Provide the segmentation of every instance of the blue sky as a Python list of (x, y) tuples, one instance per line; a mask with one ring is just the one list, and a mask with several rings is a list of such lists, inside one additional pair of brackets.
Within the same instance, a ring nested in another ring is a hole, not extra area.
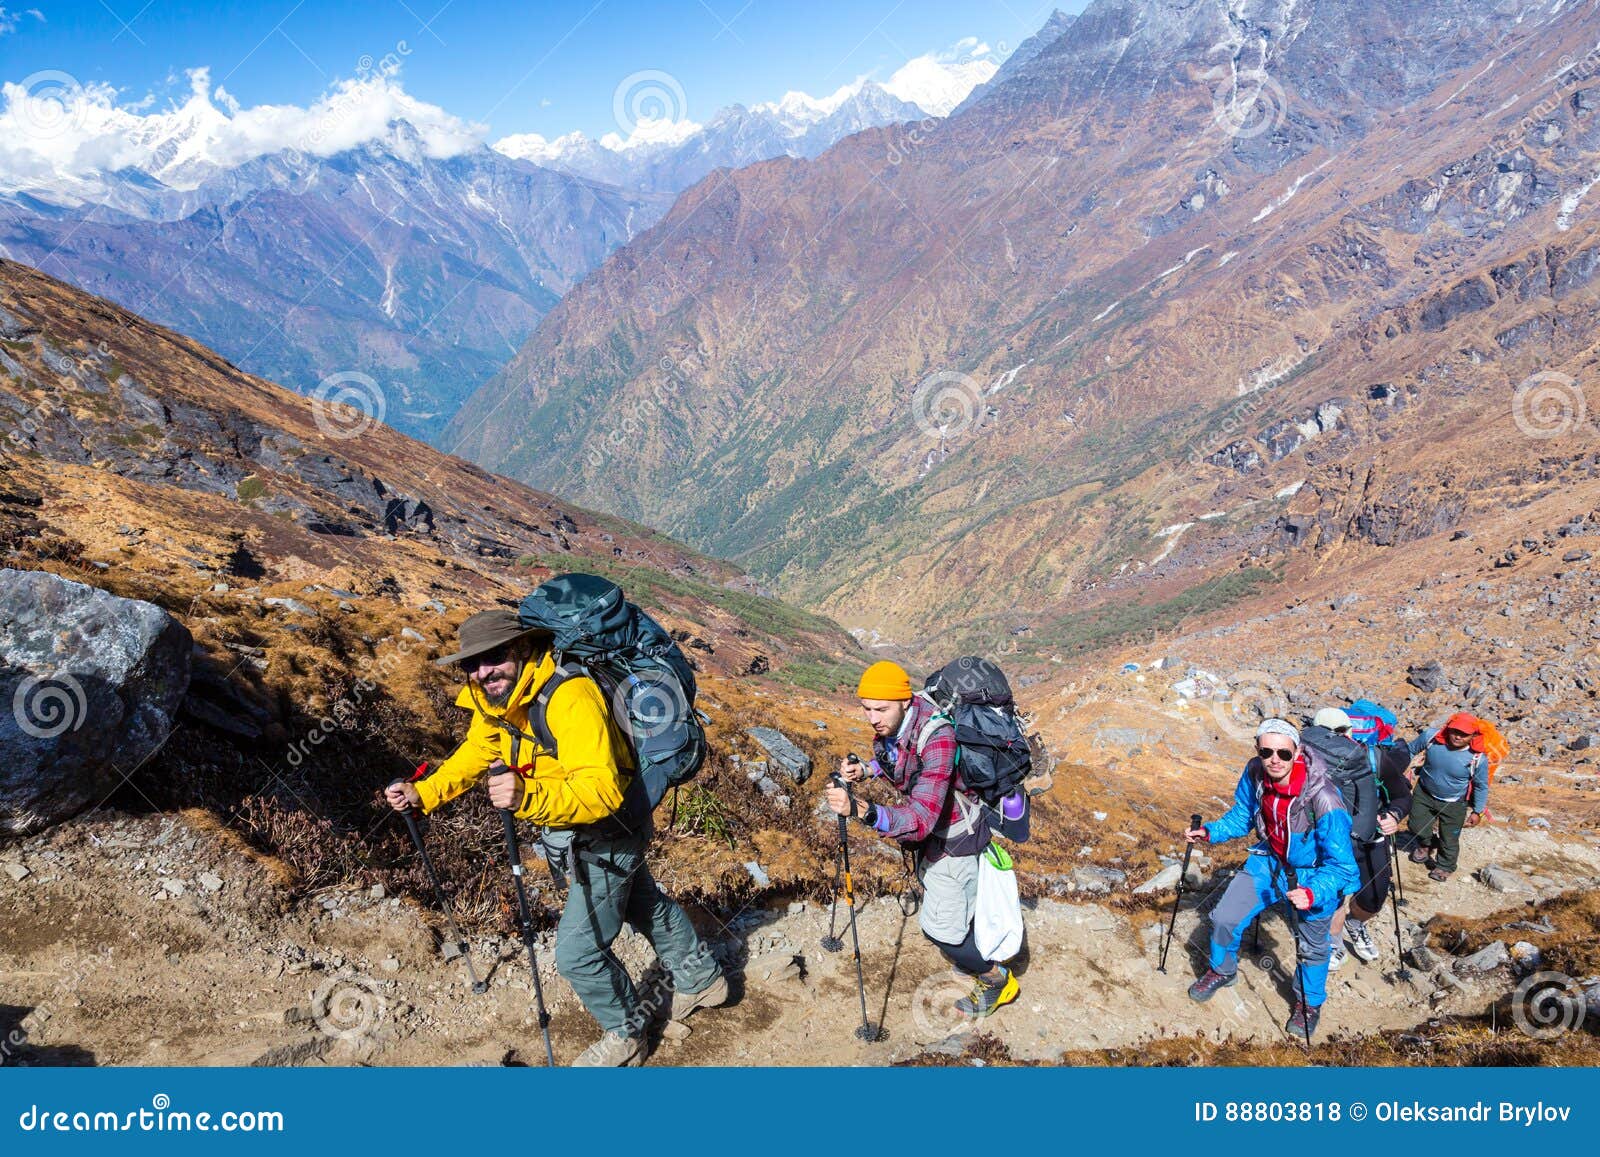
[[(883, 79), (908, 60), (975, 36), (1004, 54), (1042, 25), (1055, 5), (1021, 0), (749, 0), (585, 0), (512, 5), (469, 0), (374, 0), (365, 4), (324, 0), (256, 0), (252, 3), (184, 0), (21, 0), (0, 7), (0, 80), (19, 81), (42, 70), (57, 70), (83, 83), (109, 83), (130, 101), (153, 92), (158, 107), (187, 93), (184, 71), (201, 66), (245, 107), (265, 103), (307, 105), (337, 80), (351, 77), (390, 55), (401, 61), (400, 80), (412, 96), (491, 127), (491, 137), (530, 131), (551, 137), (576, 129), (595, 137), (615, 129), (612, 98), (624, 77), (648, 69), (674, 76), (687, 99), (686, 116), (703, 123), (722, 105), (777, 99), (792, 88), (821, 96), (865, 73)], [(1063, 0), (1062, 8), (1080, 10), (1085, 0)]]

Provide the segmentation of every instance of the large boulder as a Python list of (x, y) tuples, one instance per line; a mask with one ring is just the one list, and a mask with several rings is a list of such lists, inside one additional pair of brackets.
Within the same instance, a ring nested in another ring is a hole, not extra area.
[(812, 760), (807, 754), (778, 730), (766, 727), (748, 728), (746, 733), (768, 754), (771, 761), (794, 783), (803, 783), (809, 776), (812, 769)]
[(41, 572), (0, 569), (0, 833), (32, 833), (102, 802), (166, 741), (188, 687), (193, 642), (188, 630), (161, 608)]

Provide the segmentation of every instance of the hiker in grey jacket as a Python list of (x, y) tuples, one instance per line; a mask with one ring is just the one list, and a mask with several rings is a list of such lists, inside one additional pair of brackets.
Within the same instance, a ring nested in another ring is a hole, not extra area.
[(1488, 803), (1488, 755), (1471, 750), (1471, 740), (1481, 732), (1478, 720), (1469, 713), (1457, 712), (1440, 727), (1427, 729), (1407, 745), (1413, 757), (1423, 756), (1407, 827), (1415, 842), (1410, 854), (1412, 862), (1428, 864), (1430, 879), (1446, 881), (1458, 865), (1460, 835), (1463, 827), (1477, 826)]

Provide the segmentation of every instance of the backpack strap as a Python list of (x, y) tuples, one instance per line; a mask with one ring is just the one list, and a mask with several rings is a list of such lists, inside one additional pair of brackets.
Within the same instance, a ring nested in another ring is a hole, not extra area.
[(557, 757), (558, 744), (549, 727), (547, 715), (550, 703), (556, 690), (570, 680), (579, 676), (584, 672), (564, 663), (559, 665), (535, 696), (529, 710), (529, 723), (539, 741), (553, 757)]

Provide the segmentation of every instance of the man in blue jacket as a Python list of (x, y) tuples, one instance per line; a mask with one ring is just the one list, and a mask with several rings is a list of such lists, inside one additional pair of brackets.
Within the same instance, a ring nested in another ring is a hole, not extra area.
[(1254, 832), (1257, 838), (1241, 871), (1234, 877), (1213, 911), (1209, 969), (1189, 990), (1190, 998), (1202, 1002), (1237, 982), (1238, 954), (1244, 931), (1264, 908), (1284, 900), (1295, 908), (1290, 918), (1296, 934), (1298, 980), (1294, 1010), (1284, 1028), (1289, 1034), (1308, 1038), (1316, 1029), (1326, 996), (1331, 920), (1346, 895), (1358, 890), (1359, 878), (1352, 851), (1351, 820), (1339, 791), (1313, 753), (1302, 749), (1298, 730), (1285, 720), (1269, 719), (1257, 729), (1256, 754), (1247, 764), (1236, 788), (1234, 806), (1217, 821), (1185, 833), (1188, 842), (1219, 844)]

